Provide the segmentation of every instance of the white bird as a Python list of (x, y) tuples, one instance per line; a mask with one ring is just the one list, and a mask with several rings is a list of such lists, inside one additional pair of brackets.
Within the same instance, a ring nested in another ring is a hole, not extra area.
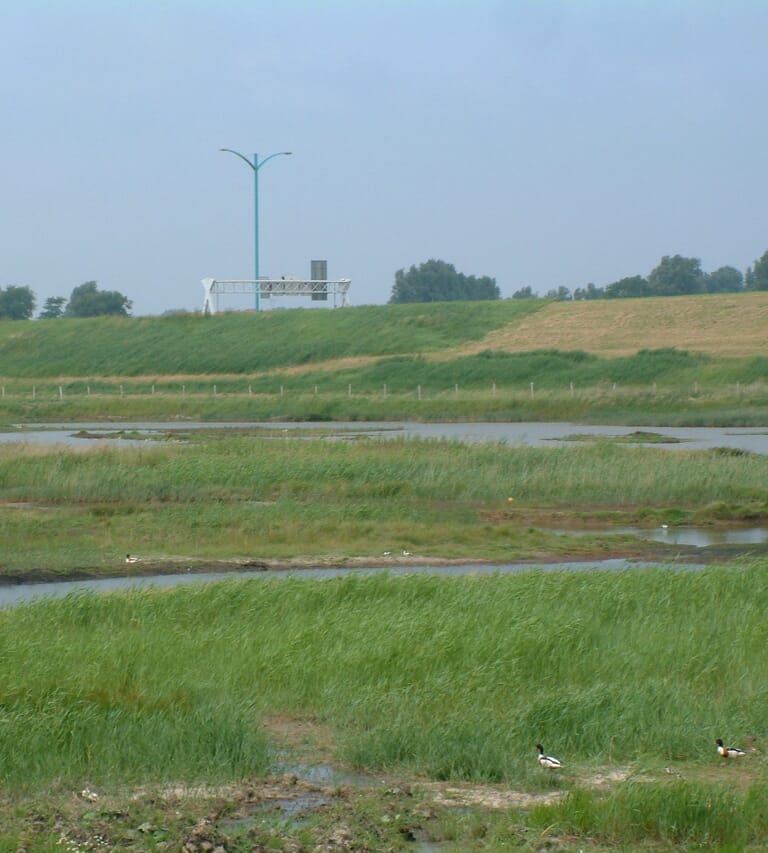
[(538, 761), (541, 766), (545, 768), (552, 769), (560, 768), (562, 766), (561, 762), (556, 757), (550, 756), (544, 754), (543, 746), (537, 743), (536, 747), (538, 754)]
[(407, 550), (403, 550), (402, 555), (405, 556), (411, 556), (411, 552)]
[(138, 562), (138, 558), (127, 553), (125, 561), (127, 563), (134, 563)]
[(718, 738), (716, 741), (717, 749), (718, 754), (727, 759), (727, 758), (744, 756), (747, 753), (742, 749), (729, 746), (724, 746), (722, 739)]

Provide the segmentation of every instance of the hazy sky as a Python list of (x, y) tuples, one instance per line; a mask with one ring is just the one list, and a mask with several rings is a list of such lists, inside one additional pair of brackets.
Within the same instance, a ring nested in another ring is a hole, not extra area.
[[(351, 304), (384, 304), (390, 297), (396, 270), (439, 257), (467, 275), (493, 276), (505, 297), (527, 284), (539, 294), (558, 287), (602, 286), (625, 276), (649, 273), (664, 254), (699, 257), (706, 272), (728, 264), (743, 270), (768, 250), (768, 2), (761, 0), (255, 0), (0, 0), (0, 286), (28, 285), (42, 303), (88, 280), (132, 298), (136, 316), (202, 307), (202, 277), (249, 278), (253, 275), (253, 176), (247, 165), (218, 149), (227, 147), (262, 157), (289, 149), (259, 170), (261, 275), (308, 277), (311, 258), (327, 259), (330, 278), (351, 278)], [(279, 304), (309, 307), (304, 299)]]

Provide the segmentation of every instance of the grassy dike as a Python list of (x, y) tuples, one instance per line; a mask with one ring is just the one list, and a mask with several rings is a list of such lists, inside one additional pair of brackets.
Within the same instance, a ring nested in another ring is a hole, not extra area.
[(210, 317), (183, 315), (166, 317), (73, 319), (29, 322), (0, 322), (0, 422), (112, 419), (295, 420), (558, 420), (669, 425), (763, 425), (768, 423), (768, 365), (763, 342), (768, 293), (725, 296), (623, 300), (567, 304), (535, 300), (371, 306), (325, 311), (303, 309)]
[[(87, 594), (0, 611), (3, 684), (0, 753), (1, 849), (53, 850), (63, 837), (80, 850), (96, 849), (95, 834), (111, 849), (180, 849), (205, 807), (206, 834), (228, 850), (311, 849), (333, 815), (343, 817), (351, 843), (329, 849), (412, 850), (414, 836), (445, 842), (441, 850), (537, 849), (544, 842), (566, 849), (629, 849), (696, 845), (713, 849), (759, 849), (766, 838), (765, 797), (768, 791), (763, 739), (766, 725), (768, 562), (698, 570), (649, 569), (623, 572), (551, 573), (458, 578), (373, 576), (329, 580), (228, 580), (209, 585), (105, 596)], [(333, 759), (391, 781), (363, 794), (335, 791), (323, 810), (298, 825), (226, 822), (236, 800), (216, 784), (255, 784), (274, 760), (265, 722), (275, 717), (321, 721), (331, 734)], [(452, 810), (433, 797), (440, 780), (530, 793), (524, 808)], [(152, 787), (168, 783), (208, 786), (211, 794), (179, 820), (179, 800)], [(751, 734), (760, 750), (724, 767), (714, 752), (715, 736), (744, 743)], [(539, 740), (563, 759), (564, 771), (550, 775), (536, 766), (534, 746)], [(85, 802), (68, 792), (96, 790), (105, 802)], [(41, 803), (57, 805), (59, 818), (40, 816)]]

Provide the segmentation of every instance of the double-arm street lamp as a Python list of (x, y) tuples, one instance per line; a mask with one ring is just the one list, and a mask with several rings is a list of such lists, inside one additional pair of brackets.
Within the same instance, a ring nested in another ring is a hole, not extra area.
[(255, 152), (252, 160), (239, 152), (228, 148), (223, 148), (219, 151), (231, 153), (243, 160), (253, 170), (254, 178), (254, 278), (256, 283), (255, 310), (260, 312), (260, 289), (259, 250), (259, 207), (258, 184), (258, 173), (262, 166), (270, 160), (278, 156), (289, 155), (293, 152), (288, 151), (276, 152), (259, 161), (258, 156)]

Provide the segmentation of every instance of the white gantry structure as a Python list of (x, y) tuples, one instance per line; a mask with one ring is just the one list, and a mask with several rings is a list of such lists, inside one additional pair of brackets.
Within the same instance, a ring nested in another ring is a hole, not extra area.
[(216, 314), (219, 310), (219, 294), (254, 294), (256, 310), (260, 310), (261, 300), (267, 299), (273, 296), (308, 296), (314, 301), (326, 301), (332, 296), (334, 307), (344, 307), (347, 303), (347, 293), (351, 283), (350, 279), (329, 280), (288, 278), (251, 280), (223, 280), (205, 277), (202, 281), (204, 291), (203, 314)]

